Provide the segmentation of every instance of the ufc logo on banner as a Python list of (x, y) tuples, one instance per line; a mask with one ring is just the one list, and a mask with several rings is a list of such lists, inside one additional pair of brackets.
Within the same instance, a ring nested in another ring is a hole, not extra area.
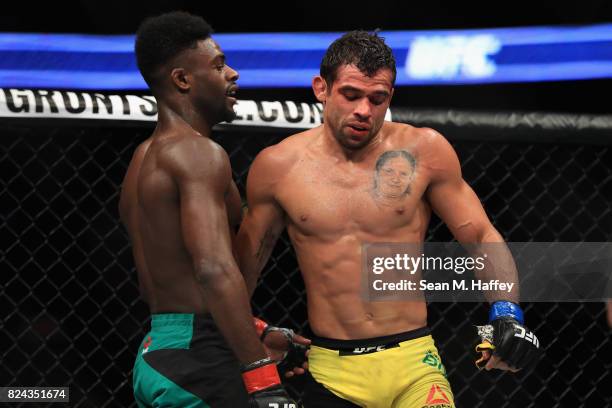
[(284, 403), (281, 407), (279, 403), (269, 403), (268, 407), (270, 408), (297, 408), (295, 403)]
[(514, 335), (516, 337), (523, 338), (528, 341), (535, 345), (538, 349), (539, 347), (539, 341), (533, 332), (527, 332), (524, 327), (518, 326), (520, 325), (514, 325), (515, 329), (517, 330)]

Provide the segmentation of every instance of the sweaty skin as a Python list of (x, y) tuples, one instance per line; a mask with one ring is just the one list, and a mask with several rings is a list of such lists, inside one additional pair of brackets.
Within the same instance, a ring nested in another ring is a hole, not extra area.
[[(152, 313), (172, 312), (177, 313), (204, 313), (208, 312), (202, 289), (194, 272), (192, 257), (184, 240), (183, 233), (190, 234), (189, 229), (196, 226), (197, 219), (182, 221), (179, 191), (173, 172), (176, 162), (181, 162), (181, 167), (186, 167), (189, 162), (194, 165), (191, 169), (183, 169), (193, 175), (183, 174), (185, 178), (195, 178), (195, 174), (204, 172), (197, 168), (205, 163), (194, 154), (189, 154), (189, 146), (204, 155), (214, 155), (223, 174), (217, 174), (214, 181), (224, 192), (218, 205), (225, 208), (226, 220), (217, 220), (219, 227), (227, 231), (222, 234), (217, 230), (204, 231), (207, 240), (214, 241), (219, 236), (227, 235), (231, 239), (241, 219), (241, 202), (237, 188), (229, 173), (229, 161), (221, 148), (212, 141), (195, 134), (193, 130), (186, 127), (182, 136), (178, 131), (148, 140), (138, 147), (127, 171), (121, 198), (121, 214), (133, 243), (133, 250), (143, 297), (147, 300)], [(204, 211), (209, 202), (205, 196), (199, 206)], [(227, 246), (231, 248), (231, 241), (226, 241)], [(192, 194), (201, 194), (195, 190)], [(200, 187), (205, 192), (205, 185)], [(191, 133), (191, 137), (184, 136)]]
[(137, 148), (124, 179), (119, 208), (121, 217), (130, 235), (142, 295), (149, 305), (151, 313), (211, 313), (217, 326), (240, 361), (248, 363), (267, 357), (254, 329), (245, 283), (235, 261), (233, 239), (241, 218), (241, 199), (232, 178), (229, 159), (225, 151), (209, 138), (213, 124), (234, 117), (233, 106), (236, 102), (231, 91), (236, 88), (237, 73), (225, 64), (224, 54), (211, 38), (199, 41), (196, 47), (183, 52), (170, 64), (161, 68), (162, 83), (157, 90), (158, 122), (152, 136)]
[[(464, 243), (503, 242), (502, 238), (491, 224), (477, 196), (462, 178), (460, 165), (455, 152), (446, 139), (434, 130), (383, 121), (393, 92), (391, 71), (384, 69), (371, 76), (364, 75), (353, 64), (339, 68), (331, 90), (321, 77), (314, 78), (313, 88), (317, 97), (324, 105), (324, 125), (290, 137), (262, 151), (252, 164), (247, 183), (248, 210), (238, 236), (239, 262), (251, 293), (281, 231), (286, 227), (297, 255), (307, 292), (309, 321), (315, 335), (337, 339), (361, 339), (395, 334), (427, 325), (426, 303), (418, 301), (368, 302), (363, 299), (361, 290), (362, 244), (379, 242), (420, 243), (424, 241), (432, 210), (445, 222), (458, 241)], [(511, 267), (494, 273), (497, 279), (516, 279), (516, 269)], [(518, 293), (508, 294), (498, 296), (512, 301)]]

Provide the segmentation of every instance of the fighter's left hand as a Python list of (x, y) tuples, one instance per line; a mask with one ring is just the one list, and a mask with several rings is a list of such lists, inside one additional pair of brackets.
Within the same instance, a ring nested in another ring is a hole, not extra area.
[(477, 326), (478, 332), (482, 342), (476, 346), (476, 351), (482, 354), (476, 362), (478, 369), (484, 368), (488, 370), (497, 369), (514, 372), (518, 371), (527, 365), (536, 361), (539, 353), (539, 341), (535, 334), (524, 326), (524, 313), (518, 304), (502, 300), (492, 304), (489, 316), (490, 324), (482, 326)]
[(486, 370), (497, 369), (507, 371), (516, 372), (523, 368), (534, 361), (539, 353), (539, 341), (534, 333), (519, 323), (514, 319), (507, 317), (503, 317), (493, 321), (488, 325), (478, 327), (482, 342), (476, 346), (476, 351), (481, 353), (480, 357), (476, 362), (477, 368)]
[(484, 368), (485, 370), (489, 371), (492, 369), (498, 369), (504, 371), (509, 371), (515, 373), (521, 370), (520, 368), (514, 368), (510, 366), (499, 357), (500, 356), (493, 355), (487, 362), (487, 363)]

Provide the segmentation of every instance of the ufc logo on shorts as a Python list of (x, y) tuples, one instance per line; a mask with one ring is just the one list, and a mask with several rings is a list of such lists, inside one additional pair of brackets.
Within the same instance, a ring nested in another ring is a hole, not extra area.
[(353, 349), (353, 353), (359, 354), (372, 352), (376, 352), (385, 350), (385, 346), (381, 344), (381, 346), (361, 347)]
[(297, 408), (295, 403), (283, 403), (282, 407), (281, 406), (279, 403), (269, 403), (268, 407), (270, 408)]
[(518, 325), (514, 326), (516, 330), (514, 336), (519, 338), (523, 338), (536, 346), (536, 348), (539, 348), (539, 341), (533, 332), (529, 331), (528, 333), (525, 329), (525, 328)]

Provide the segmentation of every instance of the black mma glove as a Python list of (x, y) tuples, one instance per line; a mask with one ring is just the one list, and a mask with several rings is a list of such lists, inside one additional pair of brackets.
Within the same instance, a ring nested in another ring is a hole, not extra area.
[(275, 331), (280, 332), (286, 338), (288, 346), (287, 350), (284, 354), (281, 361), (277, 362), (279, 371), (283, 373), (286, 371), (291, 370), (295, 367), (301, 367), (307, 360), (306, 354), (308, 347), (304, 345), (296, 343), (293, 338), (295, 334), (293, 330), (287, 328), (283, 328), (269, 325), (263, 330), (261, 337), (262, 343), (269, 333)]
[(257, 332), (260, 336), (260, 340), (266, 344), (265, 340), (268, 334), (272, 332), (279, 332), (284, 336), (287, 342), (287, 348), (282, 357), (277, 363), (279, 371), (282, 373), (293, 370), (296, 367), (302, 367), (307, 360), (306, 353), (310, 347), (296, 342), (294, 339), (295, 334), (293, 330), (287, 328), (272, 326), (260, 319), (254, 318), (255, 327)]
[(537, 359), (539, 352), (539, 341), (533, 332), (524, 326), (523, 312), (519, 306), (511, 302), (505, 301), (497, 301), (492, 306), (489, 315), (490, 324), (483, 326), (477, 326), (479, 335), (482, 342), (476, 346), (476, 351), (482, 354), (476, 362), (477, 368), (482, 369), (492, 355), (496, 355), (503, 361), (513, 368), (521, 369)]

